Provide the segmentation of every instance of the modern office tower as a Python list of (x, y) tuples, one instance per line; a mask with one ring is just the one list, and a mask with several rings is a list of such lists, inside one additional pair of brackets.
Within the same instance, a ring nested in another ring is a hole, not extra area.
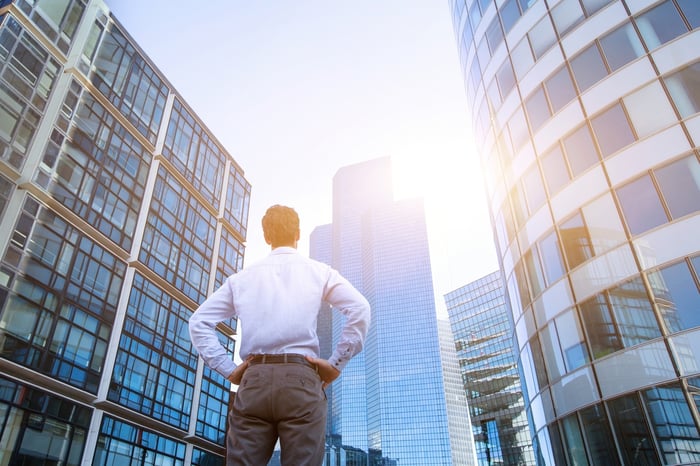
[(462, 375), (455, 348), (455, 340), (449, 320), (438, 319), (438, 332), (444, 376), (444, 382), (450, 439), (453, 465), (476, 466), (477, 462), (474, 441), (471, 431), (471, 422)]
[[(310, 239), (332, 244), (332, 264), (365, 295), (372, 307), (372, 322), (364, 350), (349, 363), (333, 386), (332, 396), (329, 400), (330, 433), (329, 448), (332, 459), (353, 464), (381, 464), (448, 465), (452, 464), (443, 378), (424, 209), (420, 200), (393, 201), (390, 158), (381, 158), (339, 169), (333, 180), (333, 219), (329, 235), (327, 229)], [(334, 311), (331, 331), (335, 343), (343, 323)]]
[(462, 389), (467, 395), (478, 465), (536, 465), (530, 429), (525, 409), (525, 401), (513, 343), (513, 329), (512, 318), (506, 305), (504, 288), (502, 284), (500, 272), (495, 272), (446, 294), (445, 300), (456, 347), (463, 381)]
[(700, 462), (700, 396), (700, 296), (697, 289), (700, 269), (700, 172), (698, 152), (700, 137), (700, 3), (693, 0), (450, 0), (474, 131), (485, 174), (487, 197), (517, 339), (517, 351), (526, 380), (526, 407), (533, 421), (537, 452), (543, 464), (687, 464)]
[[(89, 465), (223, 465), (225, 422), (229, 385), (222, 377), (203, 367), (189, 341), (187, 321), (196, 305), (242, 265), (250, 189), (242, 170), (100, 1), (0, 1), (0, 392), (0, 465), (40, 464)], [(233, 352), (235, 322), (221, 326), (221, 339)]]

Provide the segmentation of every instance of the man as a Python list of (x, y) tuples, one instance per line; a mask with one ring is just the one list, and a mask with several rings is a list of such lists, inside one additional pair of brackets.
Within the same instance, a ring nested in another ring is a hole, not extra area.
[[(350, 359), (361, 351), (370, 322), (370, 309), (367, 300), (345, 279), (329, 266), (302, 256), (296, 250), (300, 236), (299, 219), (294, 209), (276, 204), (268, 209), (262, 220), (265, 241), (272, 249), (269, 256), (233, 275), (195, 311), (188, 323), (193, 344), (208, 366), (239, 386), (232, 409), (228, 416), (227, 453), (227, 466), (259, 466), (267, 464), (278, 438), (281, 446), (281, 461), (283, 465), (319, 465), (323, 462), (327, 403), (323, 389), (337, 378)], [(329, 360), (319, 358), (319, 343), (316, 331), (317, 316), (323, 302), (327, 302), (347, 317), (339, 342)], [(234, 364), (219, 342), (215, 332), (216, 324), (237, 317), (241, 327), (240, 356), (244, 361), (239, 365)]]

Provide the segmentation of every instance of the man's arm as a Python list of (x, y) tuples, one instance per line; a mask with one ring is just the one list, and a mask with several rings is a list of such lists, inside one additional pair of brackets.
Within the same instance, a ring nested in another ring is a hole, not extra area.
[[(335, 270), (331, 269), (331, 273), (325, 300), (346, 317), (345, 323), (338, 343), (332, 355), (328, 361), (330, 369), (335, 369), (337, 373), (328, 383), (332, 382), (338, 376), (350, 359), (361, 351), (371, 322), (370, 306), (366, 298)], [(321, 365), (318, 372), (321, 373)]]
[(220, 322), (228, 320), (236, 316), (233, 304), (233, 298), (228, 279), (223, 285), (202, 303), (189, 320), (189, 331), (191, 340), (196, 350), (208, 366), (226, 378), (230, 377), (237, 367), (218, 339), (216, 332), (216, 325)]

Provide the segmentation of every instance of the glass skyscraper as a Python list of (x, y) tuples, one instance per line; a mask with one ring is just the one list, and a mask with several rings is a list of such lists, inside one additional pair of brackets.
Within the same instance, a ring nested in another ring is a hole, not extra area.
[(697, 464), (700, 460), (700, 337), (700, 187), (699, 143), (700, 128), (700, 3), (692, 0), (449, 0), (473, 126), (484, 172), (496, 246), (515, 327), (516, 349), (524, 374), (527, 410), (534, 423), (536, 454), (541, 464)]
[[(424, 209), (421, 200), (393, 201), (390, 158), (381, 158), (339, 169), (333, 180), (333, 223), (312, 235), (312, 252), (316, 241), (331, 245), (332, 265), (362, 291), (372, 306), (372, 322), (364, 350), (350, 362), (334, 385), (330, 399), (329, 424), (331, 463), (341, 455), (340, 461), (358, 461), (351, 464), (452, 465), (446, 405)], [(337, 341), (343, 322), (334, 314), (330, 330), (333, 341)], [(328, 251), (317, 258), (328, 258)]]
[[(242, 170), (113, 16), (103, 2), (82, 0), (40, 1), (0, 1), (0, 465), (40, 464), (83, 465), (149, 464), (154, 465), (222, 465), (229, 383), (201, 364), (190, 343), (186, 320), (202, 300), (243, 264), (250, 189)], [(222, 342), (233, 352), (236, 323), (220, 326)]]
[(499, 270), (446, 294), (445, 299), (463, 380), (462, 389), (467, 395), (478, 465), (485, 466), (497, 464), (510, 465), (536, 465), (530, 429), (525, 409), (525, 403), (513, 340), (513, 326), (510, 312), (506, 305), (505, 294)]

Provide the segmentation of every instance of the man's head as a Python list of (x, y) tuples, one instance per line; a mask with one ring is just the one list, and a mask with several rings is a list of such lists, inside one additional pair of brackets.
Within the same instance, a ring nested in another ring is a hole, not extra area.
[(273, 248), (285, 246), (296, 247), (300, 236), (299, 219), (298, 215), (294, 209), (286, 206), (278, 205), (272, 205), (266, 212), (262, 220), (262, 224), (265, 240)]

